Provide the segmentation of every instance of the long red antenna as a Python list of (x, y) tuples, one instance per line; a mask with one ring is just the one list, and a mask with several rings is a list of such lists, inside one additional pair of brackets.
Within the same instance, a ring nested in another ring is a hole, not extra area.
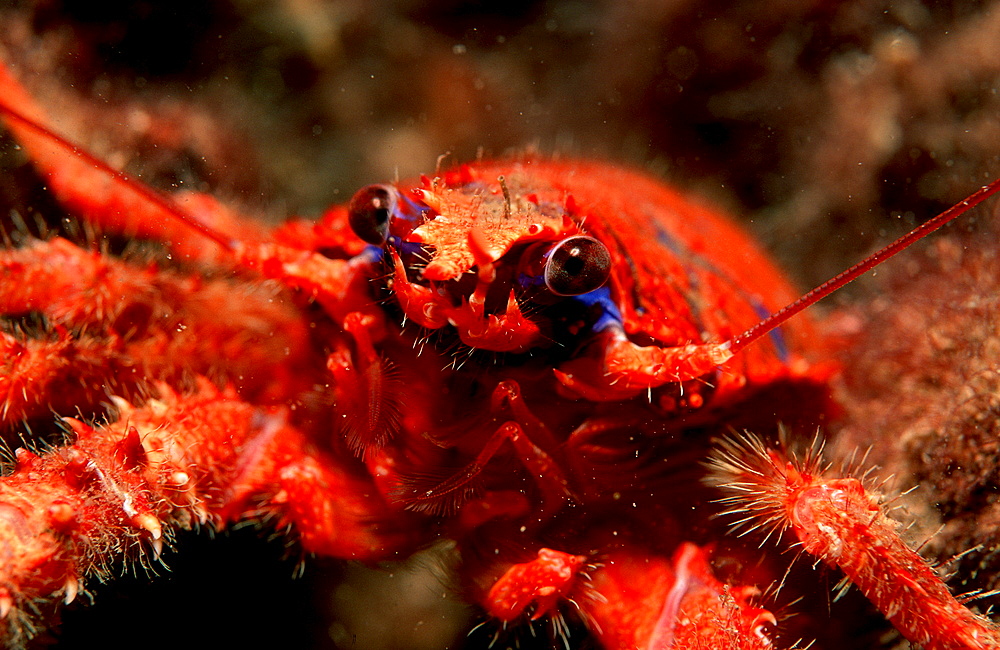
[(41, 124), (0, 101), (0, 112), (7, 118), (15, 121), (32, 131), (37, 133), (71, 152), (78, 157), (160, 208), (169, 215), (210, 239), (227, 251), (234, 251), (233, 242), (184, 210), (167, 196), (160, 193), (108, 164)]
[(795, 301), (769, 316), (730, 341), (729, 350), (734, 354), (770, 332), (793, 316), (839, 289), (906, 248), (916, 241), (926, 236), (1000, 191), (1000, 178), (984, 186), (967, 198), (917, 227), (910, 232), (856, 264), (808, 292)]

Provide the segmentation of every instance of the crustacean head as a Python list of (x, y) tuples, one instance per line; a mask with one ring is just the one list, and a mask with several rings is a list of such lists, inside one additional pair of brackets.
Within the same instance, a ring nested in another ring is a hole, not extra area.
[[(471, 347), (501, 352), (520, 352), (549, 345), (553, 338), (551, 321), (537, 315), (570, 298), (577, 314), (587, 310), (594, 301), (579, 297), (595, 294), (594, 300), (607, 300), (596, 295), (609, 277), (612, 258), (603, 243), (585, 234), (564, 204), (539, 200), (537, 195), (522, 190), (516, 178), (477, 179), (465, 169), (436, 179), (423, 178), (422, 186), (405, 192), (389, 185), (371, 185), (356, 193), (349, 206), (349, 221), (354, 232), (393, 262), (391, 288), (406, 318), (432, 330), (452, 326), (462, 341)], [(569, 310), (558, 317), (570, 330), (581, 316), (567, 316)], [(602, 305), (592, 312), (603, 313)]]

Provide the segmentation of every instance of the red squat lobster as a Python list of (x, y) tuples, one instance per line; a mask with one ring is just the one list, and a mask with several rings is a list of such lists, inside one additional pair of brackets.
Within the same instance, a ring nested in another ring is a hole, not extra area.
[[(0, 483), (0, 617), (6, 644), (26, 644), (60, 601), (69, 603), (122, 558), (157, 558), (176, 530), (266, 518), (293, 530), (303, 551), (368, 562), (404, 557), (443, 538), (456, 541), (467, 596), (504, 624), (550, 616), (558, 633), (572, 612), (609, 648), (769, 648), (776, 617), (759, 605), (755, 586), (723, 584), (710, 568), (711, 549), (686, 541), (704, 525), (690, 511), (712, 495), (695, 477), (710, 434), (735, 426), (814, 426), (814, 413), (824, 411), (831, 365), (814, 361), (825, 351), (804, 319), (786, 319), (998, 190), (997, 182), (798, 301), (779, 271), (735, 225), (642, 174), (601, 163), (534, 158), (470, 164), (407, 184), (369, 186), (313, 224), (293, 220), (271, 232), (236, 218), (205, 194), (163, 196), (118, 172), (55, 134), (43, 112), (7, 69), (0, 69), (0, 112), (59, 200), (102, 231), (161, 242), (169, 253), (155, 262), (112, 257), (56, 237), (38, 241), (18, 232), (0, 256), (2, 428), (9, 434), (24, 419), (98, 411), (111, 399), (104, 425), (64, 416), (65, 440), (16, 449), (15, 467)], [(744, 525), (792, 531), (805, 552), (842, 569), (908, 638), (929, 648), (1000, 648), (995, 627), (958, 603), (923, 560), (899, 540), (895, 525), (857, 478), (826, 478), (817, 447), (801, 462), (755, 436), (721, 443), (710, 475)]]

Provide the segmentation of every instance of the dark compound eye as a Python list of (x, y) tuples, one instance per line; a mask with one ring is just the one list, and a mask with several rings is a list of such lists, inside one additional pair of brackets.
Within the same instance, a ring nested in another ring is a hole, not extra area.
[(567, 296), (580, 295), (600, 288), (607, 280), (610, 274), (611, 258), (608, 249), (599, 240), (586, 236), (574, 236), (557, 243), (551, 250), (544, 269), (544, 280), (549, 290), (556, 295)]
[(398, 193), (394, 188), (383, 185), (370, 185), (358, 191), (352, 198), (349, 204), (348, 211), (349, 224), (356, 235), (364, 241), (370, 244), (380, 246), (385, 243), (389, 233), (390, 221), (396, 205)]

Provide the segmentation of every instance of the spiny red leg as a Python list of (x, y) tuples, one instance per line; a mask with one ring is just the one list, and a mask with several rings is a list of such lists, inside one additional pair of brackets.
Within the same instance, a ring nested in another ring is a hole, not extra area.
[(47, 241), (32, 241), (21, 248), (0, 250), (0, 276), (5, 279), (0, 285), (0, 312), (7, 314), (42, 312), (52, 322), (68, 326), (106, 328), (130, 302), (153, 303), (157, 287), (157, 271), (154, 265), (132, 265), (105, 256), (96, 250), (85, 250), (60, 237)]
[(107, 399), (107, 390), (117, 377), (129, 385), (118, 384), (119, 390), (128, 394), (134, 391), (134, 382), (129, 380), (135, 370), (135, 363), (124, 354), (120, 341), (73, 337), (63, 329), (58, 329), (44, 339), (20, 337), (0, 331), (0, 431), (26, 419), (48, 415), (53, 410), (66, 413)]
[[(230, 278), (202, 278), (159, 269), (153, 263), (137, 263), (106, 257), (57, 238), (49, 241), (34, 241), (23, 247), (0, 252), (0, 314), (16, 317), (36, 313), (42, 315), (46, 324), (70, 332), (53, 337), (73, 348), (58, 357), (55, 351), (49, 356), (53, 365), (72, 353), (65, 365), (70, 372), (64, 385), (80, 384), (87, 391), (98, 392), (106, 388), (131, 396), (131, 387), (144, 379), (159, 379), (175, 383), (196, 374), (211, 374), (220, 381), (232, 380), (243, 394), (268, 402), (286, 401), (311, 389), (318, 379), (322, 366), (312, 360), (310, 331), (286, 293), (271, 283), (244, 283)], [(15, 332), (36, 348), (52, 337), (46, 331)], [(96, 360), (101, 350), (108, 355), (108, 367), (102, 372)]]
[(712, 481), (730, 494), (724, 501), (732, 507), (727, 513), (741, 516), (741, 525), (750, 529), (762, 526), (771, 530), (791, 529), (802, 545), (803, 550), (826, 563), (840, 568), (907, 639), (931, 650), (1000, 648), (1000, 631), (987, 619), (980, 617), (958, 602), (932, 568), (898, 536), (899, 524), (885, 515), (876, 496), (868, 492), (859, 480), (852, 478), (825, 478), (818, 444), (801, 463), (782, 451), (768, 448), (763, 441), (749, 434), (741, 440), (726, 440), (713, 460), (714, 474)]
[(144, 541), (156, 558), (174, 530), (203, 523), (218, 528), (245, 518), (269, 516), (298, 530), (304, 551), (368, 560), (381, 559), (413, 543), (414, 527), (401, 534), (395, 526), (400, 516), (387, 508), (360, 467), (350, 468), (334, 458), (316, 453), (306, 435), (287, 423), (283, 409), (260, 409), (239, 400), (232, 391), (220, 392), (203, 380), (196, 395), (180, 396), (161, 384), (159, 398), (138, 409), (118, 399), (121, 421), (97, 428), (69, 420), (76, 437), (73, 443), (40, 456), (19, 449), (16, 469), (0, 483), (0, 619), (5, 639), (19, 641), (30, 635), (30, 612), (56, 599), (71, 601), (91, 577), (104, 578), (105, 567), (123, 558), (134, 559)]

